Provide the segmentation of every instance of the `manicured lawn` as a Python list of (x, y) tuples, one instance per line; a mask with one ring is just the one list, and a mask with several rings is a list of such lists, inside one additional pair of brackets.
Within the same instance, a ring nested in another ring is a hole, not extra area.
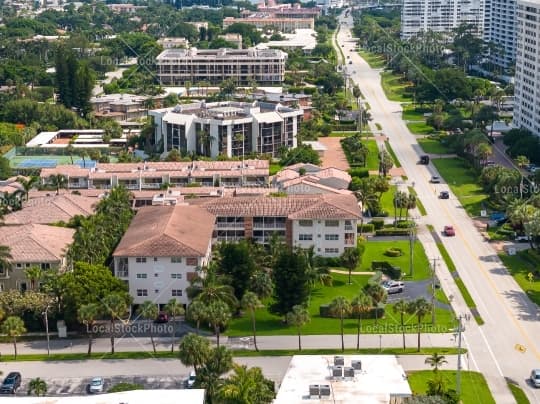
[(518, 404), (530, 404), (530, 402), (527, 397), (523, 390), (517, 385), (513, 383), (509, 382), (508, 381), (508, 386), (514, 397), (517, 403)]
[(437, 139), (424, 138), (420, 138), (416, 140), (426, 154), (448, 154), (453, 152), (444, 145)]
[(421, 201), (418, 197), (416, 192), (413, 187), (408, 187), (408, 190), (411, 195), (415, 195), (416, 197), (416, 202), (417, 208), (421, 215), (423, 216), (427, 216), (427, 212), (424, 206)]
[(500, 258), (508, 269), (516, 281), (531, 300), (537, 304), (540, 304), (540, 278), (534, 276), (532, 283), (528, 278), (529, 273), (535, 273), (535, 266), (524, 258), (528, 252), (525, 251), (519, 251), (515, 256), (510, 256), (505, 253), (498, 254)]
[[(481, 373), (469, 371), (461, 371), (461, 394), (460, 399), (463, 404), (495, 404), (495, 402), (484, 377)], [(414, 394), (425, 394), (427, 389), (427, 381), (433, 378), (433, 372), (429, 370), (423, 371), (415, 371), (407, 372), (409, 385)], [(439, 370), (439, 374), (445, 378), (447, 382), (447, 388), (456, 389), (456, 372), (447, 370)]]
[(453, 192), (457, 197), (469, 215), (474, 216), (479, 216), (483, 201), (487, 203), (487, 197), (482, 188), (478, 183), (476, 173), (469, 167), (465, 161), (459, 158), (446, 158), (442, 159), (432, 159), (433, 163), (441, 175), (448, 184)]
[(365, 140), (364, 143), (367, 147), (369, 151), (369, 153), (367, 157), (366, 168), (369, 170), (378, 170), (379, 168), (379, 151), (376, 140)]
[(276, 163), (271, 163), (269, 167), (269, 175), (274, 175), (283, 168), (282, 166)]
[(401, 165), (399, 161), (388, 140), (385, 141), (385, 146), (387, 151), (390, 155), (392, 158), (394, 162), (394, 166), (397, 168), (401, 167)]
[[(409, 273), (409, 241), (405, 240), (389, 241), (378, 241), (378, 238), (372, 238), (366, 243), (366, 247), (362, 261), (362, 271), (371, 271), (371, 261), (387, 261), (392, 265), (401, 268), (405, 280), (411, 280)], [(413, 263), (414, 269), (413, 280), (418, 280), (427, 279), (431, 276), (429, 264), (428, 260), (421, 242), (416, 241), (414, 247)], [(403, 254), (398, 257), (389, 257), (384, 254), (390, 247), (402, 249)]]
[(393, 216), (394, 214), (394, 206), (393, 202), (394, 196), (397, 190), (397, 186), (393, 185), (391, 185), (389, 190), (382, 195), (381, 200), (381, 207), (383, 211), (387, 212), (389, 216)]
[(390, 72), (382, 72), (381, 75), (381, 82), (382, 86), (387, 98), (392, 101), (403, 102), (408, 102), (412, 101), (412, 96), (407, 90), (410, 88), (410, 84), (407, 82), (400, 76), (395, 75)]
[(418, 135), (428, 135), (434, 132), (435, 130), (433, 127), (424, 122), (411, 122), (406, 124), (409, 129), (413, 134)]
[[(329, 304), (336, 296), (342, 296), (350, 300), (357, 296), (370, 277), (366, 275), (352, 275), (352, 285), (348, 285), (348, 275), (333, 274), (334, 286), (327, 286), (315, 285), (308, 309), (312, 320), (302, 328), (302, 335), (313, 335), (340, 334), (339, 320), (335, 318), (324, 318), (319, 316), (319, 306), (325, 304)], [(266, 307), (256, 311), (257, 335), (296, 335), (296, 329), (283, 322), (283, 317), (271, 314)], [(388, 304), (386, 308), (386, 314), (384, 318), (378, 320), (377, 326), (374, 319), (367, 319), (362, 321), (362, 333), (395, 333), (400, 331), (399, 318), (392, 311), (392, 305)], [(449, 311), (436, 308), (437, 322), (435, 328), (431, 326), (431, 316), (426, 316), (422, 326), (426, 332), (446, 332), (454, 326), (453, 313)], [(252, 335), (252, 326), (250, 316), (245, 314), (243, 317), (233, 319), (227, 329), (226, 334), (230, 336), (241, 336)], [(405, 316), (406, 332), (412, 333), (416, 332), (416, 316)], [(344, 333), (349, 334), (355, 334), (357, 321), (353, 319), (345, 319), (344, 324)], [(336, 339), (336, 349), (339, 342)]]
[(386, 64), (384, 58), (380, 55), (375, 54), (364, 50), (359, 50), (359, 55), (368, 63), (371, 68), (383, 68)]
[(431, 112), (432, 110), (428, 108), (424, 108), (416, 107), (412, 105), (408, 104), (402, 106), (403, 108), (402, 118), (403, 120), (412, 121), (424, 121), (425, 119), (424, 114), (427, 113)]

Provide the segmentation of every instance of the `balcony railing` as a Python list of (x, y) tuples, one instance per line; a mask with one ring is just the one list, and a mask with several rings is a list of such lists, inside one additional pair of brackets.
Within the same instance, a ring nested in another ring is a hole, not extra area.
[(217, 228), (244, 228), (244, 222), (220, 222), (216, 223), (216, 225)]
[(141, 186), (141, 188), (146, 189), (158, 189), (161, 187), (162, 183), (142, 183)]
[(345, 225), (345, 230), (350, 231), (354, 230), (353, 229), (353, 226), (351, 225)]
[(75, 182), (72, 182), (68, 183), (68, 188), (73, 189), (78, 189), (87, 188), (88, 186), (88, 184), (86, 183)]
[(269, 230), (276, 229), (285, 229), (287, 225), (279, 223), (277, 224), (254, 224), (253, 227), (254, 230), (264, 230), (271, 229)]

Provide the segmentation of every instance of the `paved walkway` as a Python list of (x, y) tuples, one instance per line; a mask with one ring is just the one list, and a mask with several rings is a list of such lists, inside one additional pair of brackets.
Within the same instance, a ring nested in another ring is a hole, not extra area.
[(324, 145), (327, 149), (324, 153), (322, 160), (322, 168), (332, 167), (346, 171), (350, 168), (349, 164), (343, 151), (340, 143), (341, 137), (319, 137), (318, 141)]
[[(372, 275), (376, 273), (374, 272), (365, 271), (361, 272), (357, 271), (353, 271), (352, 270), (351, 275)], [(349, 273), (349, 272), (344, 270), (340, 270), (332, 269), (331, 272), (334, 273), (348, 275)]]

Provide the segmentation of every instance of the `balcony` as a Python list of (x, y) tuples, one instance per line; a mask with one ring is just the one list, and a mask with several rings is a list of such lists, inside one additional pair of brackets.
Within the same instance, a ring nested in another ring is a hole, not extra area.
[(160, 189), (162, 185), (162, 183), (160, 182), (158, 183), (142, 183), (141, 186), (142, 189)]
[(276, 223), (274, 224), (254, 224), (253, 227), (254, 230), (268, 230), (281, 229), (285, 229), (286, 227), (285, 223)]
[(221, 229), (226, 228), (239, 228), (243, 229), (244, 227), (244, 222), (218, 222), (217, 224), (216, 222), (216, 227)]
[(347, 231), (351, 231), (353, 230), (353, 226), (351, 225), (345, 225), (345, 230)]
[(89, 185), (85, 182), (69, 182), (68, 185), (68, 189), (86, 189), (88, 186)]

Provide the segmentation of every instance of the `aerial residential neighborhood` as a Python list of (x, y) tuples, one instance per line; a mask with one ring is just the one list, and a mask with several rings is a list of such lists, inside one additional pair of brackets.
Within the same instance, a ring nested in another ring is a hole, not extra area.
[(0, 5), (0, 401), (8, 403), (132, 403), (281, 404), (324, 403), (447, 404), (540, 403), (540, 169), (540, 123), (536, 81), (539, 0), (380, 0), (251, 1), (97, 2), (4, 0)]

